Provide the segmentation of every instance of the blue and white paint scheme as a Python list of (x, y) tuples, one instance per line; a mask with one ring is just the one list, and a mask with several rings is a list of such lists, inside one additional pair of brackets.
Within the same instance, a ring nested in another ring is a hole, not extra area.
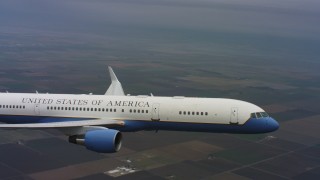
[(279, 128), (277, 121), (272, 118), (261, 108), (251, 103), (239, 100), (218, 98), (201, 98), (177, 96), (173, 97), (161, 97), (142, 95), (135, 96), (125, 95), (121, 85), (110, 66), (109, 70), (112, 82), (105, 95), (92, 95), (56, 94), (0, 93), (0, 121), (5, 124), (0, 124), (0, 128), (5, 129), (16, 129), (20, 128), (31, 129), (42, 129), (55, 128), (61, 131), (69, 137), (69, 142), (77, 144), (84, 145), (87, 149), (98, 152), (105, 153), (117, 152), (121, 149), (122, 136), (121, 132), (137, 131), (144, 130), (157, 130), (192, 131), (222, 133), (240, 133), (247, 134), (272, 132)]

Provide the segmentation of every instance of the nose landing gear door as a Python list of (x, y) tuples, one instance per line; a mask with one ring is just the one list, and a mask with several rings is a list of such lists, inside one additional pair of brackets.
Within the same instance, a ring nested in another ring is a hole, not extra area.
[(239, 123), (238, 118), (238, 108), (237, 107), (233, 107), (234, 108), (231, 108), (230, 123), (231, 124), (238, 124)]

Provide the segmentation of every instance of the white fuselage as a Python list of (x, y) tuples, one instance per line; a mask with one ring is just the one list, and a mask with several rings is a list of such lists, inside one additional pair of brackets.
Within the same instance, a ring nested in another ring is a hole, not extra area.
[(203, 123), (224, 124), (236, 123), (237, 124), (244, 124), (250, 118), (250, 114), (254, 112), (263, 112), (263, 110), (257, 106), (247, 102), (232, 99), (212, 98), (197, 98), (175, 97), (132, 96), (117, 96), (95, 95), (79, 95), (47, 94), (8, 93), (0, 93), (0, 114), (4, 115), (51, 117), (94, 118), (109, 118), (117, 120), (137, 120), (150, 121), (173, 122)]

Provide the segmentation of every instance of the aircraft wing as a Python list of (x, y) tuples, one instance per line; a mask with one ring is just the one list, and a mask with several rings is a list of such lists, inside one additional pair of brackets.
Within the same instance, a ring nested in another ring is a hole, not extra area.
[(97, 120), (91, 120), (71, 121), (58, 122), (42, 123), (38, 123), (18, 124), (0, 124), (0, 129), (21, 129), (19, 128), (28, 129), (33, 129), (52, 128), (69, 128), (76, 127), (95, 126), (101, 126), (106, 127), (119, 126), (123, 126), (124, 124), (124, 122), (123, 121), (107, 119), (99, 119)]

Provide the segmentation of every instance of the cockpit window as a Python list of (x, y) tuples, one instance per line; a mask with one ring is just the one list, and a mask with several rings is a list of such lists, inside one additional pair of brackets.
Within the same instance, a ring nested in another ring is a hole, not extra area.
[(261, 115), (264, 117), (269, 117), (269, 115), (265, 112), (261, 112)]
[(254, 113), (251, 113), (250, 117), (253, 118), (258, 118), (269, 117), (269, 115), (265, 112), (258, 112)]
[(256, 113), (257, 117), (257, 118), (261, 118), (262, 117), (260, 113)]

